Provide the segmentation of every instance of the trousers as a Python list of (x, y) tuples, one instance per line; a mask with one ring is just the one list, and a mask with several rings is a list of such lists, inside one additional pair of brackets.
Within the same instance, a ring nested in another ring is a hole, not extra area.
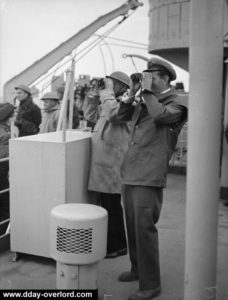
[(127, 248), (127, 244), (125, 231), (124, 220), (123, 209), (121, 203), (121, 194), (116, 194), (100, 193), (100, 201), (101, 206), (107, 210), (108, 214), (108, 225), (107, 248), (107, 253), (110, 253), (118, 251)]
[(146, 186), (123, 185), (123, 200), (125, 212), (128, 242), (129, 253), (131, 264), (131, 271), (137, 273), (139, 278), (139, 290), (150, 290), (161, 286), (160, 277), (159, 248), (158, 231), (156, 227), (156, 224), (159, 220), (163, 197), (163, 188)]

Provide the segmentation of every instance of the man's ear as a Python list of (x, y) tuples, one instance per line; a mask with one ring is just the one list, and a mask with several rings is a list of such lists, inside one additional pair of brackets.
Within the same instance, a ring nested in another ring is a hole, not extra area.
[(164, 77), (163, 77), (166, 83), (169, 84), (169, 81), (170, 79), (168, 75), (164, 75)]

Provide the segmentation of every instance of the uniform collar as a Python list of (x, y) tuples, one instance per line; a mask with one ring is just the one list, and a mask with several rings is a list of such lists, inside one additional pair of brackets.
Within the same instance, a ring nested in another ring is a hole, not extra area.
[(167, 97), (171, 96), (176, 95), (176, 92), (172, 89), (168, 90), (167, 89), (165, 93), (160, 93), (160, 94), (156, 96), (158, 98), (159, 102), (163, 102), (163, 99), (164, 101)]
[(49, 112), (57, 110), (60, 110), (60, 106), (61, 105), (57, 104), (53, 106), (42, 110), (45, 112)]
[(164, 94), (172, 90), (171, 89), (169, 86), (169, 88), (160, 93), (160, 94)]

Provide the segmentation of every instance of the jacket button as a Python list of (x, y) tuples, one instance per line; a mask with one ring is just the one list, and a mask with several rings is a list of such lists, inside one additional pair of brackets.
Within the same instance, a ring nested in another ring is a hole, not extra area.
[(135, 144), (132, 140), (132, 142), (130, 142), (130, 145), (133, 146)]
[(135, 128), (138, 129), (139, 127), (139, 125), (136, 125)]

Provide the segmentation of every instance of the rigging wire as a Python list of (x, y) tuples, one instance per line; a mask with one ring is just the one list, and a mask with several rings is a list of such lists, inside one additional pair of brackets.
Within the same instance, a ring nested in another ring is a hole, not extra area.
[[(104, 34), (98, 39), (95, 41), (94, 45), (89, 48), (89, 50), (88, 50), (80, 57), (79, 58), (77, 61), (81, 60), (85, 55), (89, 52), (97, 45), (102, 41), (113, 31), (118, 27), (116, 26), (119, 26), (123, 21), (124, 20), (127, 18), (125, 16), (122, 21), (118, 22), (117, 24), (112, 27)], [(85, 46), (85, 48), (83, 50), (87, 48)]]
[[(133, 10), (131, 13), (124, 15), (122, 19), (116, 24), (108, 30), (101, 36), (98, 36), (98, 38), (82, 49), (77, 55), (81, 53), (88, 48), (90, 49), (88, 50), (77, 59), (76, 59), (75, 63), (79, 61), (89, 52), (102, 41), (113, 31), (122, 23), (131, 15), (135, 12)], [(56, 67), (55, 72), (66, 64), (73, 59), (72, 58), (72, 57), (69, 59), (57, 68)], [(52, 72), (46, 76), (36, 83), (36, 85), (38, 84), (45, 79), (53, 74), (53, 72)], [(58, 78), (56, 78), (47, 85), (47, 87), (53, 82), (57, 79)], [(74, 58), (76, 57), (76, 53), (73, 57)]]
[(115, 66), (114, 62), (114, 58), (110, 45), (109, 47), (109, 43), (107, 43), (107, 42), (104, 38), (104, 41), (110, 54), (111, 59), (112, 63), (112, 70), (114, 73)]
[[(98, 44), (110, 33), (120, 24), (118, 23), (117, 23), (103, 34), (102, 37), (98, 37), (95, 41), (93, 41), (85, 47), (79, 51), (77, 55), (81, 54), (84, 51), (89, 47), (91, 48), (83, 55), (76, 60), (77, 63), (80, 60), (90, 51)], [(36, 84), (37, 85), (44, 80), (53, 74), (53, 70), (50, 74), (48, 74), (44, 77), (39, 80)], [(59, 69), (69, 62), (70, 62), (72, 58), (70, 58), (59, 66), (55, 71), (55, 73), (57, 69)], [(77, 56), (75, 55), (72, 57), (74, 58)]]
[[(75, 63), (79, 61), (89, 52), (103, 40), (106, 36), (107, 35), (113, 31), (119, 24), (120, 23), (118, 23), (107, 31), (101, 38), (99, 38), (95, 41), (94, 41), (87, 46), (82, 49), (79, 53), (81, 53), (85, 50), (90, 46), (89, 50), (88, 50), (77, 59), (76, 59)], [(58, 67), (60, 68), (64, 66), (66, 64), (72, 60), (72, 58), (69, 59), (61, 65)], [(48, 77), (51, 76), (52, 72), (51, 73), (46, 76), (46, 77), (39, 81), (39, 83)], [(47, 85), (45, 88), (47, 88), (50, 84), (56, 80), (58, 79), (56, 78), (48, 84)], [(74, 58), (77, 56), (75, 55), (73, 58)], [(36, 84), (38, 84), (37, 82)]]
[(130, 57), (133, 65), (135, 68), (136, 72), (138, 72), (138, 69), (137, 68), (134, 60), (133, 57)]
[[(111, 39), (124, 42), (135, 44), (143, 46), (148, 47), (148, 44), (140, 43), (141, 42), (136, 42), (128, 40), (117, 38), (108, 36), (108, 37), (106, 38)], [(98, 34), (94, 34), (94, 36), (100, 36)]]
[(138, 49), (147, 50), (147, 48), (145, 47), (141, 47), (126, 45), (123, 44), (109, 43), (109, 45), (119, 46), (129, 48)]
[(106, 46), (110, 55), (112, 64), (112, 73), (114, 71), (115, 67), (114, 59), (112, 51), (110, 46), (109, 45), (109, 44), (105, 39), (103, 40), (104, 44), (100, 44), (102, 45), (99, 47)]
[(104, 67), (105, 75), (107, 74), (106, 64), (104, 56), (103, 51), (101, 47), (103, 45), (99, 45), (99, 50), (100, 50), (103, 63)]
[[(54, 82), (55, 82), (55, 80), (59, 79), (57, 78), (53, 79), (52, 77), (47, 83), (43, 85), (41, 90), (40, 93), (42, 94), (45, 89)], [(46, 78), (52, 75), (53, 73), (53, 77), (57, 71), (61, 66), (60, 65), (61, 61), (59, 61), (57, 65), (57, 66), (54, 71), (49, 74), (48, 75)], [(77, 53), (77, 47), (75, 50), (74, 48), (71, 54), (71, 60), (75, 59), (73, 58), (76, 57)], [(63, 71), (60, 75), (60, 76), (63, 75), (64, 77), (64, 73)]]

